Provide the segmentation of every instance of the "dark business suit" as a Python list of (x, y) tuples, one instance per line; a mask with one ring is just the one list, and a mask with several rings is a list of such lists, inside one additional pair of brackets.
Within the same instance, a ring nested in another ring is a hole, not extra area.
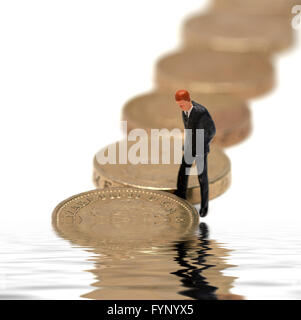
[[(191, 100), (193, 107), (188, 118), (187, 117), (184, 112), (182, 112), (183, 120), (185, 128), (190, 134), (186, 136), (185, 140), (184, 153), (178, 175), (177, 186), (177, 190), (175, 194), (185, 199), (188, 181), (189, 171), (194, 160), (196, 161), (201, 194), (201, 205), (200, 216), (206, 216), (208, 209), (208, 202), (209, 192), (207, 166), (207, 156), (210, 150), (210, 143), (216, 132), (215, 125), (207, 109), (203, 106)], [(203, 129), (203, 139), (198, 141), (197, 140), (197, 129)], [(202, 146), (195, 144), (202, 142)], [(187, 162), (187, 154), (190, 155)]]

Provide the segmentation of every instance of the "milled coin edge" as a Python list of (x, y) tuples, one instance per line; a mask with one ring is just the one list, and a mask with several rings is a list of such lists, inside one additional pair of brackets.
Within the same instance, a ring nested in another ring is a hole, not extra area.
[[(172, 194), (164, 191), (155, 190), (151, 190), (139, 188), (130, 187), (111, 187), (113, 188), (95, 189), (74, 195), (66, 199), (58, 204), (53, 211), (52, 216), (52, 222), (58, 222), (59, 214), (61, 210), (69, 204), (80, 199), (84, 199), (87, 196), (91, 194), (96, 194), (118, 192), (128, 192), (148, 194), (152, 195), (153, 194), (158, 195), (163, 198), (169, 199), (184, 208), (188, 213), (190, 212), (198, 217), (198, 212), (191, 203)], [(57, 229), (57, 225), (55, 225), (55, 229)]]

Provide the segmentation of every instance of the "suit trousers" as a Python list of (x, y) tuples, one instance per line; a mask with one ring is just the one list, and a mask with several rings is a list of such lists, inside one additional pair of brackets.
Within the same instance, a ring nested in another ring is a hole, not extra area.
[(190, 169), (194, 161), (196, 161), (197, 168), (198, 172), (198, 178), (200, 187), (201, 201), (201, 208), (208, 208), (209, 194), (208, 176), (207, 169), (207, 153), (204, 153), (204, 155), (198, 155), (189, 163), (185, 162), (185, 157), (183, 156), (181, 165), (178, 173), (177, 188), (177, 195), (185, 199), (186, 199), (186, 194)]

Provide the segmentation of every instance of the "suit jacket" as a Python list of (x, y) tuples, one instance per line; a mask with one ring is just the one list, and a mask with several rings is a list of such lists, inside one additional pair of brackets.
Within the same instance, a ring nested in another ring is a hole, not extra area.
[(203, 106), (191, 100), (193, 107), (189, 116), (188, 121), (186, 121), (186, 116), (183, 110), (182, 115), (185, 129), (191, 129), (192, 147), (192, 155), (196, 157), (196, 129), (204, 129), (204, 153), (208, 153), (210, 150), (210, 143), (214, 136), (216, 132), (215, 124), (210, 115), (207, 109)]

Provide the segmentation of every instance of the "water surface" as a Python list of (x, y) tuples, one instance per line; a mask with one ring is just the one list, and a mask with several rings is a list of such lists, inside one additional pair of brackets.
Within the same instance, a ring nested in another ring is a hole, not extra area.
[(82, 246), (74, 239), (64, 239), (49, 225), (22, 233), (14, 233), (9, 229), (1, 228), (0, 275), (0, 299), (210, 299), (301, 299), (301, 238), (298, 224), (255, 225), (252, 232), (246, 232), (246, 224), (237, 225), (230, 228), (225, 224), (210, 227), (207, 223), (201, 223), (193, 233), (172, 241), (155, 239), (141, 243), (120, 240), (106, 243), (87, 238)]

